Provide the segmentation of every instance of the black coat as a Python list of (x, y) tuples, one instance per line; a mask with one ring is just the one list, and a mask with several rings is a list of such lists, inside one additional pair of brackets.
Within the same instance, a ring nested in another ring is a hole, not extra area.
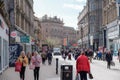
[(89, 51), (88, 56), (90, 57), (94, 55), (93, 52), (94, 51)]
[(52, 58), (52, 53), (48, 52), (47, 56), (48, 60), (51, 60)]
[(118, 52), (118, 56), (120, 56), (120, 52)]
[(106, 61), (112, 61), (112, 54), (106, 54)]

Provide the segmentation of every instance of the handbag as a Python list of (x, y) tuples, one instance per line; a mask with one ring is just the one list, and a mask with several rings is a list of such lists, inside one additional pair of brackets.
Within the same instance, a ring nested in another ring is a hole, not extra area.
[(33, 65), (32, 63), (29, 65), (29, 69), (34, 70), (35, 69), (35, 65)]
[(89, 75), (89, 79), (93, 79), (93, 77), (92, 73), (87, 74)]
[(110, 62), (111, 66), (115, 66), (115, 62), (112, 61)]
[(15, 62), (15, 71), (17, 72), (21, 72), (22, 64), (21, 62)]

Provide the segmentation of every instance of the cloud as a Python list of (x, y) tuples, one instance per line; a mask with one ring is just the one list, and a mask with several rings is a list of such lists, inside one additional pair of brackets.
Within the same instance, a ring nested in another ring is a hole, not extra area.
[(69, 8), (77, 10), (82, 10), (83, 9), (83, 5), (71, 4), (64, 4), (63, 7)]
[(86, 3), (86, 0), (75, 0), (78, 2), (82, 3)]
[(77, 18), (73, 15), (74, 16), (65, 15), (61, 15), (63, 18), (64, 26), (74, 27), (76, 29), (78, 27), (77, 24)]

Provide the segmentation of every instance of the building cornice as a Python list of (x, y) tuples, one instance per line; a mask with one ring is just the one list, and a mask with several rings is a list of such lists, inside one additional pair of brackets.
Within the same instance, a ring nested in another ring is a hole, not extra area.
[[(1, 0), (0, 3), (2, 3), (3, 6), (0, 6), (0, 13), (3, 17), (5, 21), (7, 24), (7, 25), (10, 25), (9, 16), (9, 15), (5, 7), (5, 3), (3, 1), (3, 4)], [(8, 26), (8, 27), (9, 27), (10, 26)]]
[(50, 22), (55, 23), (64, 24), (63, 21), (63, 19), (62, 21), (59, 17), (58, 19), (57, 16), (51, 17), (46, 16), (48, 15), (44, 15), (41, 20), (41, 22)]
[(28, 4), (29, 6), (32, 10), (33, 12), (33, 0), (25, 0)]
[(46, 22), (52, 23), (63, 24), (61, 25), (65, 24), (62, 22), (50, 20), (43, 20), (40, 22), (45, 23), (43, 22), (47, 23)]

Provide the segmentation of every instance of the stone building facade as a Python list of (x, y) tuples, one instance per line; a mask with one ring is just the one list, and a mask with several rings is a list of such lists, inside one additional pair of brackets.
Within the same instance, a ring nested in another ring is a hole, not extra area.
[(34, 16), (33, 7), (33, 0), (9, 0), (9, 7), (10, 21), (11, 25), (10, 32), (15, 31), (17, 32), (17, 37), (15, 38), (10, 37), (10, 44), (18, 43), (19, 44), (22, 46), (23, 46), (23, 51), (24, 49), (26, 53), (27, 52), (30, 51), (31, 53), (31, 41), (28, 42), (30, 43), (21, 43), (20, 38), (22, 36), (29, 36), (29, 40), (31, 36), (32, 38), (36, 37), (34, 35), (34, 18), (33, 14)]
[(120, 14), (120, 0), (103, 0), (103, 4), (102, 2), (103, 6), (103, 15), (101, 16), (103, 16), (102, 31), (104, 36), (103, 41), (105, 42), (103, 42), (105, 47), (114, 51), (115, 55), (117, 52), (117, 51), (120, 47), (120, 37), (119, 39), (120, 33), (120, 19), (119, 21), (120, 17), (119, 18)]
[(67, 42), (68, 46), (71, 46), (77, 42), (76, 34), (76, 30), (72, 27), (64, 26), (63, 29), (64, 33), (63, 31), (63, 38), (67, 38)]
[(40, 19), (34, 16), (34, 24), (35, 30), (34, 31), (35, 35), (35, 39), (31, 39), (33, 40), (33, 44), (31, 44), (37, 48), (38, 46), (38, 48), (42, 46), (42, 40), (43, 42), (42, 35), (42, 29), (40, 21)]
[(90, 47), (91, 48), (94, 50), (98, 50), (99, 46), (100, 46), (101, 42), (100, 42), (102, 37), (99, 35), (101, 35), (101, 31), (100, 28), (102, 25), (102, 0), (87, 0), (88, 4), (87, 2), (88, 8), (89, 15), (88, 13), (89, 17), (89, 23), (88, 21), (89, 25), (89, 37), (90, 45), (89, 43)]
[(90, 48), (94, 50), (98, 50), (98, 48), (101, 44), (102, 43), (101, 40), (102, 39), (100, 27), (102, 26), (102, 0), (87, 0), (86, 6), (84, 8), (80, 13), (78, 17), (78, 27), (80, 32), (80, 36), (79, 45), (83, 48)]
[(17, 25), (19, 27), (28, 34), (32, 36), (34, 36), (33, 33), (34, 35), (33, 31), (34, 27), (33, 23), (34, 19), (34, 15), (32, 14), (34, 14), (33, 9), (33, 0), (21, 0), (23, 1), (19, 0), (16, 0), (15, 3), (15, 9), (16, 7), (15, 12), (15, 25)]
[(78, 43), (81, 48), (88, 48), (89, 46), (89, 38), (88, 40), (89, 33), (88, 20), (88, 6), (87, 5), (83, 7), (85, 8), (79, 13), (78, 20), (78, 25), (77, 23), (79, 31), (80, 35), (79, 34), (80, 38), (79, 36), (79, 42)]
[(49, 17), (46, 15), (42, 17), (41, 22), (42, 32), (42, 36), (44, 40), (44, 41), (48, 38), (56, 39), (60, 40), (60, 46), (62, 44), (63, 38), (63, 25), (64, 25), (63, 21), (58, 18), (56, 17), (58, 16), (50, 17)]

